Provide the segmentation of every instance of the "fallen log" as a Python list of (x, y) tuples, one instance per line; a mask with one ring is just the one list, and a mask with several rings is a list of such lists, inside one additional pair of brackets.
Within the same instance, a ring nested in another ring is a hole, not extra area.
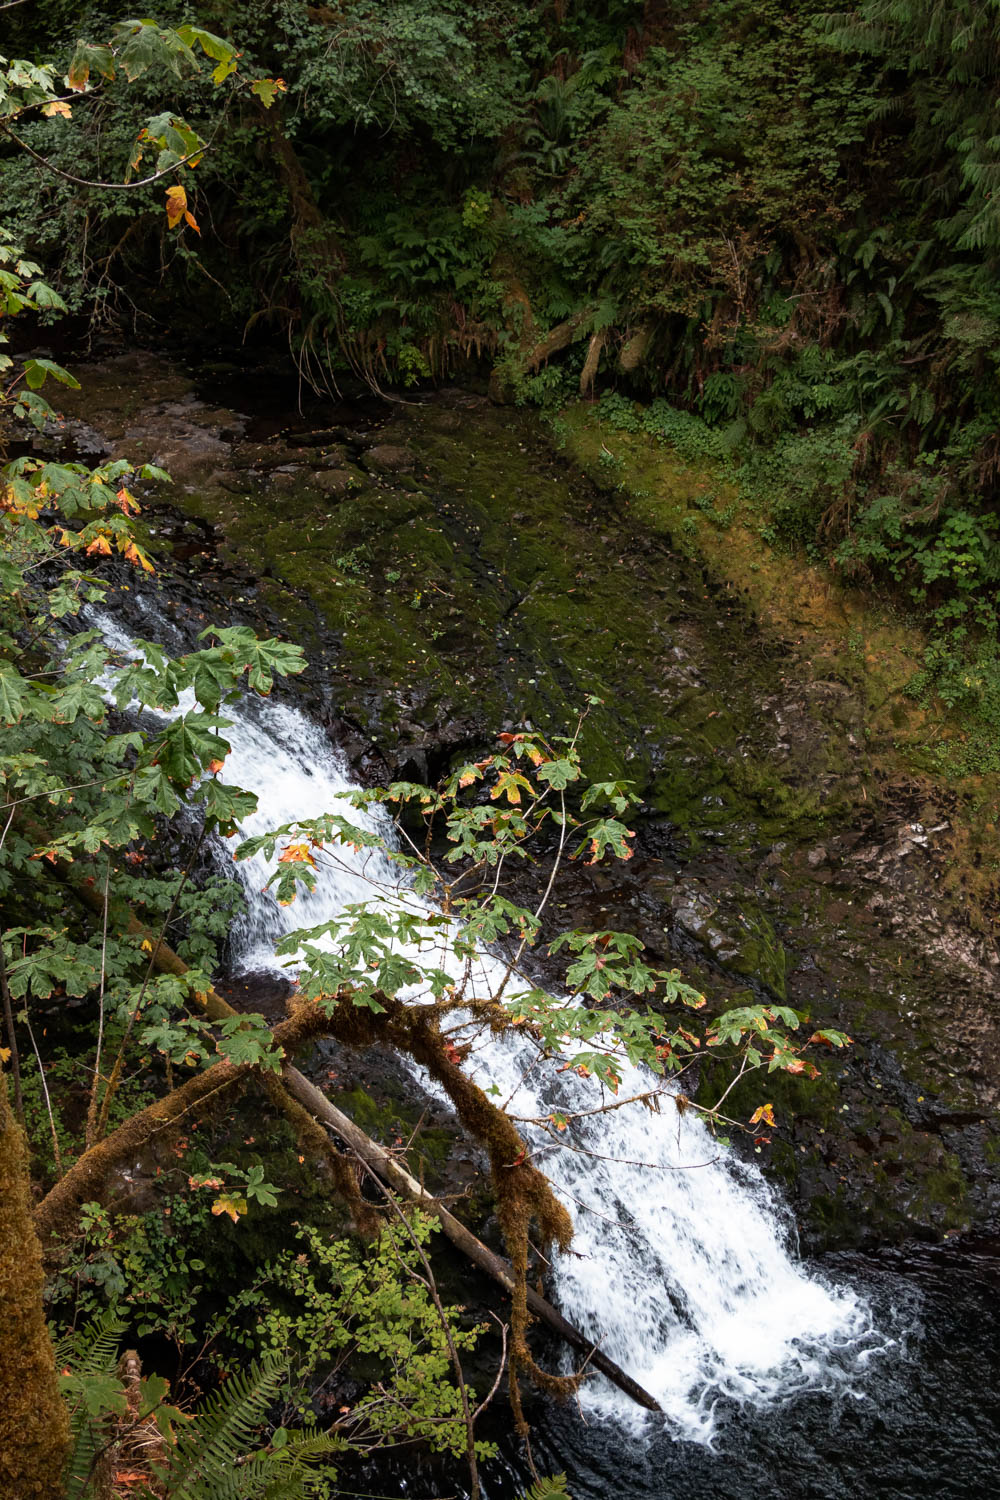
[[(514, 1276), (509, 1264), (485, 1245), (441, 1203), (424, 1189), (402, 1164), (331, 1103), (321, 1091), (291, 1065), (282, 1070), (289, 1091), (316, 1117), (326, 1124), (382, 1179), (412, 1202), (437, 1219), (448, 1239), (470, 1260), (508, 1291), (514, 1290)], [(530, 1312), (568, 1344), (585, 1355), (585, 1362), (601, 1372), (634, 1401), (652, 1412), (662, 1410), (658, 1402), (578, 1329), (567, 1321), (547, 1300), (529, 1286), (526, 1294)]]
[[(514, 1291), (514, 1273), (508, 1262), (487, 1247), (441, 1203), (427, 1191), (383, 1146), (371, 1139), (294, 1066), (286, 1063), (281, 1074), (288, 1095), (336, 1134), (377, 1176), (438, 1221), (445, 1235), (457, 1249), (507, 1291)], [(530, 1313), (585, 1358), (585, 1364), (597, 1370), (639, 1405), (650, 1411), (662, 1411), (658, 1402), (544, 1298), (529, 1286), (526, 1297)], [(178, 954), (128, 912), (127, 931), (145, 936), (153, 945), (152, 961), (157, 970), (183, 977), (189, 969)], [(201, 996), (206, 1015), (216, 1021), (240, 1014), (211, 987)], [(76, 886), (81, 897), (96, 910), (103, 910), (103, 896), (96, 887)], [(269, 1092), (278, 1105), (282, 1090), (278, 1087)], [(284, 1026), (291, 1029), (287, 1022), (275, 1029), (279, 1040)], [(41, 1215), (48, 1229), (49, 1213)], [(58, 1195), (58, 1187), (48, 1198)]]

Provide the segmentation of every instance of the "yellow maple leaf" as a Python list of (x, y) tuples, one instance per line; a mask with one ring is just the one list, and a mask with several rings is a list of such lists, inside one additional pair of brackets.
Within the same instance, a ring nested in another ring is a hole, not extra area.
[(187, 211), (187, 199), (186, 192), (183, 186), (176, 184), (166, 188), (166, 210), (168, 226), (171, 229), (177, 228)]
[(138, 564), (145, 571), (152, 574), (155, 570), (148, 558), (133, 542), (129, 542), (124, 549), (124, 554), (127, 560), (134, 564)]

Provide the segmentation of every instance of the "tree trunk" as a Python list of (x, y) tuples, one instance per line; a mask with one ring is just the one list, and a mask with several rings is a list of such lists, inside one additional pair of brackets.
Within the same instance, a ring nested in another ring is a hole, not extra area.
[(32, 1219), (27, 1147), (23, 1130), (15, 1119), (8, 1100), (6, 1075), (0, 1069), (0, 1492), (6, 1500), (58, 1500), (64, 1493), (60, 1477), (69, 1442), (68, 1414), (59, 1393), (53, 1352), (42, 1304), (43, 1277), (41, 1247)]

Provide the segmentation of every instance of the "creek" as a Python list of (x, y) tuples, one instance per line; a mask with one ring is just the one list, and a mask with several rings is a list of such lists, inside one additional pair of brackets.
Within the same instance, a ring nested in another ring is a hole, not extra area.
[[(321, 664), (307, 705), (248, 706), (233, 729), (233, 780), (261, 791), (261, 827), (317, 814), (373, 768), (424, 771), (500, 726), (519, 702), (549, 723), (590, 666), (613, 696), (597, 737), (617, 731), (649, 799), (640, 855), (620, 886), (580, 883), (569, 895), (572, 922), (610, 909), (704, 985), (776, 995), (853, 1031), (857, 1052), (835, 1082), (783, 1101), (791, 1118), (783, 1153), (774, 1156), (785, 1191), (767, 1183), (755, 1163), (720, 1153), (690, 1116), (623, 1111), (590, 1125), (580, 1143), (614, 1162), (557, 1151), (544, 1161), (577, 1222), (576, 1252), (555, 1264), (550, 1292), (664, 1403), (666, 1419), (637, 1418), (595, 1380), (579, 1408), (535, 1409), (538, 1467), (567, 1470), (575, 1500), (616, 1495), (659, 1500), (700, 1491), (723, 1497), (984, 1496), (995, 1492), (1000, 1362), (989, 1328), (996, 1287), (995, 1179), (960, 1067), (960, 1029), (928, 1048), (921, 1015), (966, 988), (977, 956), (954, 935), (942, 961), (943, 919), (917, 951), (909, 911), (926, 910), (933, 867), (915, 810), (860, 809), (853, 765), (837, 762), (835, 741), (852, 735), (858, 719), (841, 684), (785, 683), (779, 654), (681, 560), (635, 538), (624, 518), (542, 452), (529, 426), (463, 408), (462, 431), (432, 408), (425, 427), (398, 413), (420, 473), (385, 441), (384, 416), (341, 421), (337, 468), (269, 425), (269, 454), (249, 419), (201, 403), (189, 386), (184, 400), (158, 398), (176, 449), (179, 408), (193, 436), (180, 522), (164, 510), (153, 519), (200, 582), (174, 584), (168, 612), (194, 620), (227, 601), (239, 617), (311, 638)], [(273, 940), (291, 925), (321, 919), (367, 889), (361, 871), (339, 871), (293, 914), (260, 896), (262, 870), (246, 870), (247, 916), (233, 934), (231, 966), (249, 973), (273, 968)], [(470, 500), (462, 455), (484, 466), (486, 487), (509, 464), (515, 513), (545, 527), (551, 555), (495, 551), (488, 504)], [(118, 598), (109, 633), (170, 634), (161, 608), (134, 589)], [(436, 535), (425, 577), (451, 601), (428, 619), (418, 574), (399, 580), (421, 525)], [(486, 1469), (490, 1500), (508, 1500), (527, 1482), (522, 1457), (501, 1433), (501, 1458)], [(386, 1465), (363, 1490), (439, 1495), (441, 1477)], [(517, 1113), (548, 1113), (568, 1083), (547, 1077), (524, 1089)], [(475, 1061), (513, 1090), (521, 1073), (517, 1050), (493, 1047)], [(257, 553), (267, 515), (296, 534), (291, 555)], [(108, 445), (149, 442), (150, 394)], [(538, 602), (549, 588), (582, 594), (572, 627)], [(629, 589), (629, 617), (590, 628), (588, 606), (620, 598)], [(973, 1225), (980, 1238), (933, 1248), (918, 1242)], [(316, 481), (330, 472), (355, 480), (335, 501)], [(441, 471), (441, 449), (456, 448), (461, 484)], [(591, 560), (599, 554), (613, 579), (607, 600)], [(103, 432), (114, 422), (99, 401), (92, 418)], [(837, 727), (816, 732), (832, 703)], [(329, 647), (318, 614), (336, 627)], [(812, 1255), (795, 1253), (800, 1229)], [(237, 468), (254, 446), (253, 469)]]
[[(576, 1127), (572, 1149), (560, 1150), (538, 1131), (525, 1133), (574, 1219), (573, 1250), (554, 1257), (547, 1290), (563, 1311), (660, 1400), (665, 1416), (649, 1418), (599, 1377), (585, 1385), (577, 1409), (536, 1407), (535, 1462), (569, 1472), (576, 1500), (616, 1495), (662, 1500), (703, 1487), (721, 1497), (987, 1495), (994, 1471), (981, 1446), (1000, 1412), (992, 1378), (981, 1398), (983, 1372), (1000, 1367), (990, 1325), (999, 1266), (989, 1253), (831, 1257), (808, 1265), (793, 1253), (787, 1215), (756, 1167), (717, 1145), (691, 1113), (647, 1113), (636, 1106)], [(358, 817), (344, 797), (355, 787), (345, 758), (300, 710), (283, 704), (250, 703), (233, 711), (227, 774), (260, 793), (260, 809), (243, 825), (246, 836), (325, 811)], [(274, 957), (274, 944), (298, 925), (318, 925), (379, 890), (386, 901), (409, 900), (385, 856), (346, 850), (344, 861), (320, 867), (316, 889), (282, 908), (262, 888), (275, 865), (259, 855), (237, 866), (247, 905), (232, 934), (231, 962), (236, 976), (287, 972)], [(498, 1083), (513, 1112), (539, 1116), (591, 1103), (586, 1084), (550, 1065), (526, 1085), (532, 1055), (524, 1041), (479, 1041), (472, 1076)], [(513, 1496), (527, 1480), (520, 1453), (487, 1465), (486, 1496)], [(109, 642), (130, 656), (137, 648), (107, 616), (96, 619)], [(482, 953), (483, 982), (496, 984), (504, 966)], [(631, 1094), (649, 1081), (625, 1068), (622, 1089)], [(400, 1494), (432, 1494), (411, 1471)], [(162, 617), (146, 615), (159, 639), (171, 634)], [(938, 1423), (932, 1457), (925, 1444), (930, 1421)], [(231, 872), (229, 849), (219, 847), (219, 867)], [(417, 1083), (430, 1091), (430, 1080), (414, 1066)]]

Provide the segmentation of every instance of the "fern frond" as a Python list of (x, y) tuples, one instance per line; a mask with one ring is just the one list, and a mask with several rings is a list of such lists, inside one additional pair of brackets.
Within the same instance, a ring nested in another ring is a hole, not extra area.
[(70, 1332), (53, 1343), (57, 1367), (71, 1369), (72, 1375), (61, 1383), (69, 1405), (70, 1447), (64, 1470), (66, 1500), (83, 1500), (90, 1493), (97, 1456), (106, 1445), (110, 1433), (99, 1409), (121, 1389), (114, 1373), (120, 1338), (127, 1325), (109, 1309), (81, 1329)]
[(66, 1500), (84, 1500), (92, 1493), (91, 1484), (98, 1454), (107, 1441), (107, 1436), (82, 1407), (71, 1415), (71, 1446), (63, 1473)]
[(223, 1390), (214, 1394), (195, 1415), (190, 1428), (179, 1436), (168, 1462), (166, 1477), (171, 1500), (232, 1500), (249, 1493), (242, 1488), (241, 1461), (257, 1441), (260, 1424), (277, 1397), (286, 1369), (285, 1360), (273, 1357), (260, 1364), (255, 1362), (245, 1371), (232, 1377)]
[(564, 1474), (554, 1476), (544, 1477), (536, 1481), (522, 1500), (572, 1500), (566, 1487), (567, 1482)]
[(54, 1353), (57, 1366), (61, 1368), (69, 1367), (78, 1375), (83, 1376), (111, 1371), (116, 1363), (120, 1338), (128, 1325), (112, 1311), (107, 1310), (80, 1330), (73, 1330), (54, 1342)]

